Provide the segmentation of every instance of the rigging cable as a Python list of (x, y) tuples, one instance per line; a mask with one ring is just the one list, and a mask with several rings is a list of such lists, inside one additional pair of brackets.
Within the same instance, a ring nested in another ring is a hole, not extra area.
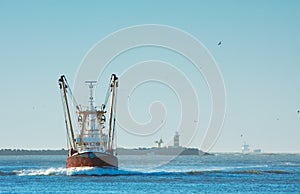
[(65, 77), (65, 81), (67, 85), (68, 91), (70, 95), (72, 100), (72, 104), (75, 105), (75, 106), (78, 111), (81, 111), (81, 107), (79, 106), (78, 105), (78, 104), (74, 96), (75, 95), (73, 95), (67, 80), (66, 79)]
[(107, 107), (108, 100), (110, 96), (111, 82), (109, 82), (109, 86), (108, 86), (105, 98), (104, 102), (103, 106), (104, 104), (104, 110), (105, 108), (106, 107)]
[[(78, 121), (78, 117), (77, 119), (75, 112), (76, 114), (76, 109), (78, 112), (82, 111), (81, 107), (77, 102), (75, 96), (73, 94), (69, 84), (66, 78), (67, 77), (64, 77), (65, 83), (66, 81), (67, 88), (67, 92), (68, 92), (71, 99), (72, 104), (71, 102), (72, 109), (71, 109), (75, 125), (76, 125), (78, 130), (80, 127), (80, 125)], [(74, 131), (77, 132), (78, 134), (78, 131)], [(75, 106), (75, 110), (74, 108)]]

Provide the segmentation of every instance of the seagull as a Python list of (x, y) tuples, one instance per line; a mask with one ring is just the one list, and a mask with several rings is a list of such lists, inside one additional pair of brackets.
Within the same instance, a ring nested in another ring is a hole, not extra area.
[(297, 113), (300, 113), (300, 110), (298, 110)]
[(222, 43), (222, 41), (219, 41), (218, 44), (219, 47)]

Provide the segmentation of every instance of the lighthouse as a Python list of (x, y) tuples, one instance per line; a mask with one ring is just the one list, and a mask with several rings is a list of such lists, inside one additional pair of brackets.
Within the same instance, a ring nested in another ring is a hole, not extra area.
[(177, 131), (174, 136), (174, 147), (179, 147), (179, 134)]

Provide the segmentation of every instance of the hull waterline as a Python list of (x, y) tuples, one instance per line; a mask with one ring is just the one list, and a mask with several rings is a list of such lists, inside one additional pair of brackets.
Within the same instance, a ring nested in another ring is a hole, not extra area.
[(118, 167), (118, 159), (114, 156), (112, 154), (100, 153), (91, 152), (87, 152), (85, 153), (78, 153), (68, 157), (66, 161), (66, 166), (67, 168), (82, 167), (92, 167), (109, 168), (113, 168), (117, 169)]

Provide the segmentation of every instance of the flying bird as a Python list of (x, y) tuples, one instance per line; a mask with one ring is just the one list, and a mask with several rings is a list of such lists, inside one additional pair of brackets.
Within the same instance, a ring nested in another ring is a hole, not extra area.
[(219, 47), (222, 43), (222, 41), (219, 41), (218, 44)]
[(300, 113), (300, 110), (298, 110), (297, 113)]

